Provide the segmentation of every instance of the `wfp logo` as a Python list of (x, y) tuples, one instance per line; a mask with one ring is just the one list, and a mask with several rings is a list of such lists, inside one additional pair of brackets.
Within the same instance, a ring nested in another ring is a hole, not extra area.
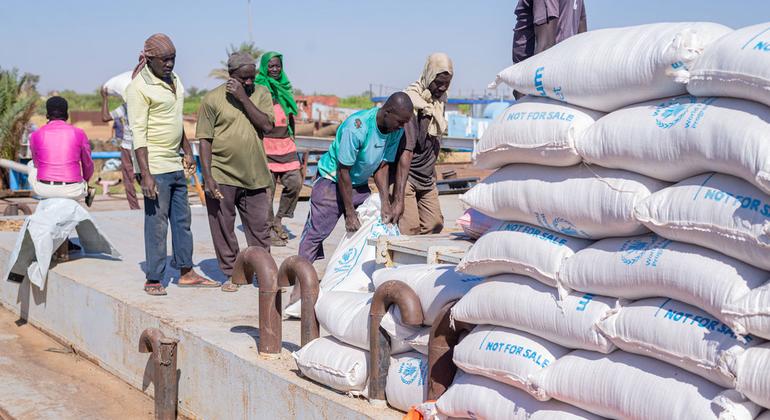
[(334, 270), (336, 273), (345, 272), (350, 270), (354, 264), (357, 258), (359, 251), (356, 247), (351, 247), (343, 253), (339, 260), (337, 265)]
[(406, 385), (411, 385), (416, 382), (416, 385), (421, 386), (425, 383), (427, 372), (427, 364), (420, 359), (412, 358), (405, 362), (402, 362), (398, 372), (402, 383)]
[(534, 80), (534, 84), (535, 88), (540, 95), (541, 96), (547, 96), (544, 85), (542, 80), (543, 76), (544, 67), (538, 67), (535, 72)]
[(656, 106), (652, 115), (655, 119), (657, 126), (664, 129), (668, 129), (678, 124), (687, 114), (689, 109), (692, 105), (697, 103), (697, 97), (687, 95), (671, 99)]
[(592, 237), (585, 232), (577, 228), (575, 224), (565, 218), (559, 217), (554, 217), (552, 221), (549, 220), (548, 216), (542, 213), (535, 213), (539, 225), (548, 229), (561, 233), (565, 235), (590, 239)]
[(671, 241), (654, 235), (651, 235), (646, 237), (633, 239), (624, 242), (619, 249), (621, 261), (627, 265), (633, 265), (643, 259), (646, 266), (657, 266), (658, 261), (663, 252), (671, 243)]

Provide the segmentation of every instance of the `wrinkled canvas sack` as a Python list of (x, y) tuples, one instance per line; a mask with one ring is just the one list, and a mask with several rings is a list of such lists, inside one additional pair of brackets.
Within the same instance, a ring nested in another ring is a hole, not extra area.
[(412, 407), (422, 403), (427, 400), (428, 358), (420, 353), (412, 352), (391, 356), (385, 391), (388, 404), (394, 408), (406, 412)]
[(606, 167), (628, 170), (662, 180), (675, 182), (706, 172), (717, 172), (733, 175), (752, 183), (766, 193), (770, 193), (770, 107), (750, 101), (728, 98), (685, 96), (663, 99), (637, 104), (615, 111), (600, 119), (588, 129), (576, 144), (576, 148), (585, 161)]
[(353, 395), (364, 395), (368, 377), (368, 352), (341, 342), (331, 337), (321, 337), (311, 342), (292, 354), (299, 370), (306, 377), (338, 391), (349, 393)]
[(726, 34), (709, 45), (690, 69), (687, 90), (694, 95), (734, 97), (748, 99), (770, 106), (770, 21), (759, 24), (745, 27)]
[(477, 276), (464, 274), (455, 270), (455, 266), (450, 264), (410, 264), (377, 270), (373, 275), (373, 281), (376, 288), (386, 281), (395, 280), (403, 282), (413, 290), (420, 300), (424, 318), (424, 325), (432, 325), (442, 308), (448, 303), (459, 299), (463, 296), (473, 287), (481, 283), (483, 279)]
[(534, 375), (533, 383), (547, 394), (554, 398), (604, 417), (620, 419), (663, 419), (696, 420), (720, 419), (729, 420), (751, 420), (760, 412), (759, 407), (734, 390), (726, 390), (696, 375), (654, 359), (619, 351), (606, 355), (579, 350), (562, 357), (549, 367)]
[(458, 372), (451, 387), (438, 399), (436, 406), (440, 414), (454, 418), (490, 419), (501, 420), (578, 420), (583, 419), (598, 420), (599, 417), (569, 405), (556, 401), (538, 401), (520, 389), (484, 377)]
[(746, 395), (752, 400), (766, 408), (770, 408), (770, 342), (747, 350), (738, 360), (737, 376), (738, 380), (737, 390)]
[(731, 30), (723, 25), (700, 22), (684, 22), (680, 23), (658, 23), (635, 26), (595, 30), (575, 35), (546, 50), (499, 73), (491, 88), (503, 82), (522, 93), (550, 98), (599, 111), (609, 112), (631, 104), (653, 99), (684, 94), (688, 67), (699, 57), (706, 46)]
[(605, 237), (625, 236), (646, 233), (647, 229), (635, 220), (633, 210), (636, 203), (669, 184), (645, 176), (620, 170), (582, 165), (562, 168), (520, 164), (513, 164), (500, 169), (459, 197), (465, 204), (485, 214), (503, 220), (518, 221), (537, 225), (565, 235), (589, 239), (599, 239)]
[(636, 207), (635, 212), (637, 219), (659, 235), (669, 239), (691, 243), (715, 250), (765, 270), (770, 269), (770, 197), (749, 183), (736, 177), (715, 173), (707, 173), (690, 178), (653, 194), (640, 202)]
[(691, 372), (725, 388), (735, 388), (736, 382), (735, 374), (737, 358), (748, 348), (759, 344), (763, 341), (751, 336), (739, 337), (726, 325), (700, 309), (669, 298), (658, 297), (640, 300), (623, 306), (598, 323), (598, 327), (616, 346), (625, 351), (655, 358)]
[(736, 326), (734, 329), (740, 334), (750, 333), (766, 339), (770, 339), (770, 282), (763, 285), (752, 290), (736, 301), (725, 304), (723, 312), (733, 319)]
[(579, 348), (604, 353), (608, 353), (615, 349), (614, 345), (599, 332), (595, 324), (607, 314), (610, 310), (618, 305), (617, 299), (589, 294), (570, 293), (560, 301), (557, 289), (548, 286), (533, 279), (517, 275), (502, 275), (491, 278), (470, 290), (452, 309), (451, 316), (453, 320), (479, 325), (495, 325), (514, 329), (530, 333), (565, 347), (575, 349)]
[[(400, 234), (396, 225), (383, 224), (380, 215), (380, 202), (378, 194), (372, 194), (367, 200), (356, 209), (361, 226), (355, 233), (346, 233), (340, 242), (326, 267), (324, 275), (320, 283), (319, 302), (325, 292), (334, 291), (348, 291), (369, 292), (374, 290), (371, 277), (373, 273), (377, 268), (375, 261), (376, 246), (367, 244), (368, 239), (383, 236), (396, 236)], [(300, 318), (300, 302), (298, 301), (284, 308), (284, 313), (291, 317)]]
[(505, 222), (498, 228), (488, 232), (474, 243), (457, 266), (457, 270), (469, 274), (485, 277), (501, 274), (517, 274), (526, 275), (553, 287), (557, 286), (557, 274), (564, 260), (592, 243), (588, 240), (571, 237), (525, 223)]
[[(564, 289), (635, 300), (645, 298), (665, 296), (687, 303), (704, 310), (726, 324), (741, 335), (746, 331), (738, 326), (735, 315), (727, 310), (730, 303), (740, 301), (751, 291), (764, 284), (770, 276), (767, 272), (713, 250), (690, 244), (672, 241), (653, 234), (624, 238), (610, 238), (599, 241), (577, 252), (566, 260), (559, 271), (559, 285)], [(748, 304), (745, 309), (758, 309), (758, 305)], [(766, 306), (770, 308), (770, 300)]]
[[(530, 376), (535, 373), (546, 368), (559, 358), (572, 351), (568, 349), (531, 334), (507, 328), (488, 325), (478, 325), (455, 346), (453, 353), (453, 361), (455, 365), (466, 373), (483, 376), (518, 388), (531, 393), (534, 391), (530, 384)], [(542, 400), (547, 400), (547, 396), (534, 394), (533, 397)]]
[(480, 168), (495, 169), (513, 163), (527, 163), (551, 166), (570, 166), (579, 163), (581, 159), (575, 148), (575, 142), (594, 121), (601, 117), (603, 113), (571, 105), (546, 98), (526, 96), (508, 108), (487, 128), (479, 141), (475, 144), (472, 157), (475, 165)]

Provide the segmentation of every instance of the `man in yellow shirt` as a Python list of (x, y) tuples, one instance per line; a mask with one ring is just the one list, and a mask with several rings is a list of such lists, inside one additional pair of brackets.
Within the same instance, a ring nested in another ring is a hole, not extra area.
[[(144, 225), (146, 264), (146, 281), (144, 289), (148, 294), (158, 296), (167, 295), (161, 282), (165, 275), (167, 252), (166, 245), (169, 222), (171, 226), (173, 253), (172, 265), (180, 269), (179, 287), (219, 287), (218, 283), (201, 276), (194, 271), (192, 262), (193, 242), (190, 226), (191, 216), (188, 199), (185, 169), (194, 170), (194, 162), (190, 145), (184, 133), (182, 116), (184, 89), (179, 78), (173, 71), (177, 51), (170, 39), (164, 34), (155, 34), (146, 40), (139, 62), (133, 73), (133, 79), (126, 91), (129, 118), (134, 138), (134, 147), (141, 174), (141, 185), (145, 203), (145, 221)], [(184, 151), (184, 163), (179, 154), (180, 146)]]

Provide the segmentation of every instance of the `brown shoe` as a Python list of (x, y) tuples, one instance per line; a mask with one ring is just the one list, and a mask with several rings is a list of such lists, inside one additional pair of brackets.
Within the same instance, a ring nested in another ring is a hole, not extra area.
[(273, 225), (272, 229), (275, 233), (277, 237), (286, 242), (289, 238), (289, 236), (282, 224), (276, 224), (278, 225)]
[(89, 187), (87, 189), (87, 194), (85, 198), (85, 203), (87, 207), (91, 207), (92, 204), (95, 196), (96, 190), (95, 188)]
[(221, 286), (218, 282), (208, 279), (198, 274), (193, 270), (191, 269), (179, 277), (177, 284), (178, 287), (185, 288), (187, 287), (192, 288), (217, 288)]

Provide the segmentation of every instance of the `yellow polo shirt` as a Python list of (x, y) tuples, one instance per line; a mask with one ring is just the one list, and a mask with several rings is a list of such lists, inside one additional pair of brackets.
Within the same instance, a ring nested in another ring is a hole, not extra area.
[(143, 147), (147, 148), (150, 174), (156, 175), (183, 170), (180, 148), (183, 131), (183, 112), (184, 90), (179, 77), (173, 72), (172, 76), (176, 90), (172, 90), (169, 84), (154, 75), (146, 65), (137, 76), (131, 81), (126, 90), (126, 100), (128, 108), (128, 117), (134, 140), (133, 146), (135, 150)]

